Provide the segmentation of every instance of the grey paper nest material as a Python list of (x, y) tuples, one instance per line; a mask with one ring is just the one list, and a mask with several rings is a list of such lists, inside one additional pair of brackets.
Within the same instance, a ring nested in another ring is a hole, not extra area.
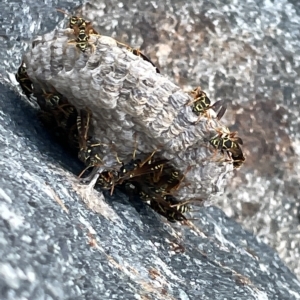
[[(184, 92), (167, 78), (157, 73), (151, 64), (134, 55), (125, 48), (119, 47), (114, 39), (98, 35), (90, 35), (90, 47), (85, 53), (81, 52), (72, 41), (75, 37), (72, 28), (54, 31), (36, 39), (33, 43), (33, 49), (24, 56), (28, 74), (34, 85), (35, 91), (42, 88), (47, 91), (55, 90), (68, 98), (69, 102), (78, 109), (88, 109), (92, 111), (93, 133), (94, 139), (107, 146), (101, 149), (105, 168), (120, 166), (115, 155), (122, 161), (129, 161), (135, 148), (141, 153), (150, 153), (157, 148), (159, 156), (170, 160), (173, 165), (183, 173), (186, 173), (185, 181), (176, 196), (180, 199), (202, 198), (207, 199), (212, 194), (221, 189), (224, 183), (224, 176), (233, 168), (231, 163), (225, 162), (223, 155), (214, 153), (208, 146), (208, 141), (215, 133), (215, 128), (224, 127), (214, 118), (202, 117), (199, 123), (194, 124), (198, 117), (193, 113), (191, 107), (186, 105), (191, 99), (188, 94)], [(210, 113), (214, 117), (214, 112), (210, 109)]]

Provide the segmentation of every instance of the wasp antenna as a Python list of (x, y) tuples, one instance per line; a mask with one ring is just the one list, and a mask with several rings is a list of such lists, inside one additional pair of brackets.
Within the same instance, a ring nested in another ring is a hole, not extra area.
[(158, 69), (152, 61), (138, 49), (133, 49), (132, 53), (136, 55), (136, 56), (140, 56), (143, 60), (147, 61), (151, 64), (152, 64), (153, 67), (155, 67), (157, 73), (160, 73), (159, 69)]

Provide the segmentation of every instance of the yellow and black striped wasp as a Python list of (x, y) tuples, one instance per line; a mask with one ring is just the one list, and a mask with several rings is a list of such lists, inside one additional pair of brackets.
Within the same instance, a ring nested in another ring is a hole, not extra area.
[(94, 141), (91, 137), (89, 133), (90, 128), (91, 124), (91, 120), (92, 114), (90, 110), (86, 109), (81, 109), (78, 114), (76, 122), (77, 126), (78, 134), (78, 139), (79, 147), (78, 158), (87, 166), (85, 170), (81, 173), (80, 177), (88, 168), (103, 164), (102, 163), (102, 160), (99, 154), (100, 152), (101, 143)]
[(30, 100), (31, 96), (33, 93), (33, 86), (32, 82), (29, 77), (27, 73), (26, 66), (23, 60), (15, 76), (16, 80), (18, 81), (20, 85), (22, 90), (28, 99)]
[[(90, 47), (92, 52), (94, 51), (95, 47), (94, 45), (89, 43), (89, 39), (91, 34), (95, 34), (98, 35), (98, 32), (93, 28), (92, 23), (87, 21), (84, 19), (80, 17), (75, 16), (71, 16), (69, 20), (69, 28), (73, 29), (74, 30), (74, 34), (77, 38), (74, 40), (69, 41), (68, 44), (75, 44), (77, 48), (78, 48), (83, 52), (84, 52)], [(57, 11), (67, 14), (63, 10), (57, 9)]]
[[(169, 193), (179, 186), (182, 181), (184, 177), (180, 175), (180, 173), (176, 171), (172, 168), (170, 172), (170, 166), (163, 162), (163, 170), (167, 172), (161, 172), (161, 166), (157, 165), (158, 167), (153, 169), (154, 172), (151, 172), (138, 177), (133, 178), (127, 181), (134, 187), (135, 192), (139, 197), (140, 199), (148, 205), (154, 210), (166, 218), (171, 222), (182, 221), (186, 220), (184, 213), (190, 211), (190, 207), (186, 204), (189, 202), (184, 203), (177, 201), (175, 197)], [(155, 182), (153, 179), (155, 175), (163, 173), (162, 174), (159, 181)], [(159, 162), (160, 160), (156, 161)]]
[(240, 137), (236, 136), (237, 132), (230, 132), (228, 128), (224, 128), (222, 129), (217, 129), (217, 135), (210, 139), (210, 143), (215, 149), (219, 150), (224, 154), (225, 150), (229, 156), (229, 153), (231, 153), (231, 159), (233, 160), (233, 164), (234, 168), (238, 168), (242, 165), (245, 160), (242, 150), (240, 146), (241, 145), (243, 145), (243, 141)]
[(216, 111), (220, 108), (220, 109), (217, 115), (217, 119), (220, 120), (226, 112), (227, 106), (225, 105), (223, 100), (220, 100), (211, 105), (211, 100), (209, 99), (204, 91), (202, 91), (200, 87), (198, 87), (193, 90), (190, 93), (194, 99), (186, 104), (189, 105), (193, 105), (192, 110), (197, 116), (199, 116), (195, 124), (198, 123), (201, 118), (202, 115), (207, 116), (207, 112), (210, 108)]
[[(69, 20), (69, 28), (73, 29), (76, 37), (76, 40), (70, 41), (67, 43), (72, 44), (76, 44), (76, 48), (77, 46), (82, 52), (86, 51), (88, 47), (91, 47), (92, 53), (95, 49), (94, 45), (90, 44), (89, 43), (88, 41), (91, 34), (99, 35), (99, 33), (93, 28), (92, 23), (87, 21), (80, 17), (76, 16), (72, 16)], [(135, 55), (140, 57), (144, 60), (149, 62), (150, 63), (156, 68), (156, 72), (159, 73), (161, 72), (159, 70), (152, 61), (138, 49), (131, 48), (131, 47), (123, 43), (116, 41), (118, 45), (125, 46), (127, 50), (131, 52)], [(67, 13), (62, 10), (58, 9), (56, 10), (58, 11), (67, 14)]]
[(164, 217), (170, 222), (172, 223), (186, 221), (187, 219), (183, 214), (183, 212), (169, 205), (162, 205), (162, 203), (157, 201), (157, 198), (154, 198), (150, 200), (150, 204), (149, 205), (153, 210)]

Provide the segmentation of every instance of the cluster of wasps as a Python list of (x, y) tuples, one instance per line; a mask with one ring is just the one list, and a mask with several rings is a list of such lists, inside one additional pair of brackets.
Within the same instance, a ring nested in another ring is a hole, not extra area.
[[(91, 52), (94, 52), (95, 47), (94, 45), (89, 43), (89, 39), (92, 34), (96, 35), (100, 35), (92, 26), (91, 22), (89, 22), (80, 17), (74, 16), (72, 16), (69, 21), (69, 28), (73, 29), (76, 37), (76, 39), (74, 40), (69, 41), (69, 44), (73, 44), (83, 52), (84, 52), (89, 48), (91, 48)], [(124, 46), (129, 51), (135, 55), (140, 57), (144, 60), (149, 62), (150, 63), (156, 68), (156, 72), (159, 73), (161, 72), (159, 70), (152, 61), (138, 49), (133, 48), (125, 44), (118, 41), (115, 42), (120, 46)], [(65, 14), (66, 14), (63, 10), (57, 9), (57, 11), (61, 12)]]
[[(34, 96), (40, 108), (39, 115), (41, 122), (65, 144), (74, 151), (86, 167), (79, 176), (80, 177), (88, 170), (92, 170), (86, 178), (88, 182), (97, 175), (96, 185), (113, 193), (116, 186), (120, 186), (127, 191), (133, 193), (154, 210), (171, 222), (186, 221), (185, 213), (191, 210), (189, 201), (183, 202), (178, 201), (174, 195), (184, 180), (185, 175), (174, 168), (167, 159), (162, 159), (156, 156), (157, 150), (137, 159), (134, 151), (132, 159), (128, 162), (121, 162), (119, 167), (98, 172), (103, 164), (101, 157), (103, 144), (93, 139), (92, 114), (89, 109), (82, 109), (78, 111), (68, 100), (65, 96), (57, 92), (53, 87), (51, 91), (40, 90), (36, 91), (27, 73), (25, 65), (22, 61), (15, 78), (19, 83), (24, 93), (29, 99)], [(216, 136), (210, 138), (209, 143), (217, 150), (227, 154), (236, 168), (241, 166), (245, 159), (240, 146), (244, 142), (233, 133), (219, 129)], [(89, 48), (93, 53), (95, 46), (89, 43), (90, 34), (98, 34), (89, 22), (77, 16), (72, 16), (69, 21), (69, 28), (74, 30), (75, 39), (68, 42), (75, 45), (78, 50), (84, 53)], [(217, 116), (218, 120), (224, 115), (226, 108), (220, 101), (212, 105), (208, 97), (199, 87), (191, 92), (194, 100), (187, 104), (192, 106), (192, 110), (198, 117), (198, 121), (202, 116), (206, 116), (209, 109), (219, 110)], [(121, 43), (117, 42), (120, 46), (124, 46), (134, 54), (149, 62), (159, 71), (151, 61), (138, 50)]]
[[(216, 128), (215, 127), (216, 135), (209, 139), (210, 145), (223, 154), (228, 156), (228, 161), (232, 161), (234, 168), (238, 168), (244, 163), (245, 159), (240, 145), (244, 145), (242, 139), (238, 137), (236, 132), (231, 132), (228, 128), (224, 127)], [(202, 117), (210, 118), (208, 112), (210, 108), (217, 112), (216, 118), (219, 120), (222, 118), (225, 113), (227, 108), (223, 100), (218, 101), (211, 105), (211, 100), (209, 99), (204, 91), (203, 92), (199, 86), (190, 92), (193, 98), (193, 100), (186, 104), (192, 106), (192, 112), (198, 116), (198, 120), (194, 123), (197, 124)]]

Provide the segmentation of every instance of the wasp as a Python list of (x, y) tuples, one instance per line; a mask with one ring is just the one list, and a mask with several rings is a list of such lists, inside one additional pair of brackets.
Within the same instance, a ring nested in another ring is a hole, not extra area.
[(89, 43), (89, 33), (90, 29), (84, 25), (78, 26), (77, 25), (73, 27), (74, 33), (77, 39), (68, 41), (68, 44), (75, 44), (77, 48), (78, 48), (83, 52), (85, 52), (89, 47), (91, 48), (91, 52), (94, 52), (95, 48), (95, 45)]
[(62, 104), (62, 96), (58, 95), (50, 94), (45, 94), (45, 98), (46, 106), (50, 108), (51, 109), (55, 108)]
[(114, 170), (106, 171), (101, 173), (97, 182), (102, 188), (111, 190), (111, 194), (113, 194), (114, 188), (115, 186), (120, 184), (127, 183), (134, 178), (142, 176), (146, 174), (155, 172), (159, 168), (163, 166), (168, 160), (165, 159), (159, 160), (150, 164), (146, 164), (142, 165), (143, 163), (138, 159), (132, 160), (127, 164), (123, 164), (119, 171)]
[(168, 221), (172, 223), (185, 221), (187, 220), (185, 216), (183, 214), (187, 208), (181, 210), (171, 206), (169, 202), (167, 201), (166, 197), (163, 198), (165, 202), (165, 203), (161, 201), (158, 201), (158, 196), (151, 198), (149, 206), (155, 211), (166, 218)]
[(113, 193), (114, 187), (116, 184), (117, 179), (118, 181), (118, 176), (119, 176), (118, 172), (114, 170), (109, 170), (111, 171), (106, 171), (102, 172), (97, 180), (96, 184), (99, 185), (100, 185), (100, 187), (104, 189), (111, 190), (111, 194)]
[(57, 126), (63, 129), (66, 133), (69, 132), (74, 125), (76, 125), (77, 113), (76, 107), (68, 103), (66, 99), (62, 95), (56, 94), (58, 95), (52, 94), (46, 94), (42, 95), (37, 95), (37, 102), (41, 109), (41, 115), (44, 116), (48, 115), (55, 121)]
[(218, 149), (222, 151), (225, 150), (233, 153), (235, 150), (233, 149), (237, 149), (240, 148), (239, 145), (243, 145), (243, 142), (241, 138), (236, 136), (237, 132), (230, 132), (228, 128), (224, 128), (222, 129), (217, 129), (217, 135), (210, 140), (211, 145)]
[(40, 106), (41, 110), (48, 111), (50, 111), (49, 112), (58, 108), (65, 104), (68, 104), (68, 102), (66, 98), (64, 96), (57, 92), (56, 91), (54, 92), (47, 93), (46, 91), (42, 89), (43, 94), (42, 95), (38, 94), (36, 94), (37, 100), (38, 105)]
[(125, 44), (117, 41), (116, 40), (117, 44), (118, 44), (122, 46), (126, 47), (127, 50), (135, 55), (140, 57), (144, 60), (150, 63), (154, 67), (155, 67), (157, 73), (160, 73), (160, 71), (151, 60), (138, 49), (133, 48), (128, 45)]
[[(102, 172), (97, 183), (107, 189), (111, 188), (111, 193), (113, 193), (114, 186), (143, 175), (156, 172), (162, 168), (169, 161), (165, 159), (161, 159), (154, 162), (151, 159), (156, 151), (155, 149), (143, 162), (139, 159), (135, 159), (135, 151), (133, 158), (126, 164), (122, 163), (122, 166), (117, 173), (115, 170)], [(78, 135), (79, 151), (78, 156), (81, 161), (84, 162), (87, 167), (82, 171), (79, 177), (89, 168), (101, 165), (103, 163), (101, 157), (99, 156), (100, 148), (103, 144), (95, 142), (93, 140), (89, 135), (89, 131), (92, 114), (88, 109), (80, 110), (80, 111), (77, 117), (77, 125)], [(118, 158), (116, 159), (121, 163)]]
[[(41, 110), (39, 113), (39, 117), (41, 121), (46, 127), (49, 131), (53, 133), (63, 144), (70, 147), (72, 151), (74, 150), (78, 150), (79, 146), (78, 147), (77, 129), (76, 127), (77, 111), (74, 105), (69, 104), (67, 98), (57, 92), (47, 92), (42, 89), (42, 93), (36, 93), (37, 102)], [(70, 144), (66, 144), (67, 141)]]
[[(79, 48), (82, 52), (86, 51), (88, 47), (90, 47), (92, 52), (94, 52), (95, 46), (89, 43), (90, 34), (99, 34), (94, 29), (92, 26), (91, 22), (88, 22), (84, 19), (80, 17), (74, 16), (72, 16), (69, 21), (69, 28), (73, 29), (75, 34), (76, 38), (75, 40), (68, 41), (68, 44), (75, 44), (77, 48)], [(68, 14), (63, 11), (59, 9), (56, 9), (60, 12), (66, 14)]]
[(54, 109), (52, 109), (51, 113), (53, 114), (57, 122), (58, 126), (62, 128), (67, 133), (71, 131), (71, 129), (76, 130), (77, 111), (75, 107), (75, 106), (72, 105), (68, 103), (69, 104), (63, 104), (58, 106)]
[[(88, 109), (81, 109), (77, 117), (78, 142), (79, 146), (78, 158), (86, 165), (86, 168), (80, 173), (79, 178), (83, 175), (88, 168), (94, 167), (93, 171), (98, 167), (103, 164), (103, 162), (99, 154), (101, 149), (102, 144), (94, 141), (89, 135), (90, 123), (92, 115)], [(118, 172), (114, 170), (107, 171), (101, 172), (95, 184), (104, 189), (111, 189), (111, 194), (113, 193), (114, 187), (117, 184), (120, 177)]]
[(33, 93), (33, 86), (32, 82), (29, 77), (27, 73), (27, 71), (25, 63), (24, 64), (23, 60), (15, 76), (16, 80), (18, 81), (20, 85), (22, 90), (28, 99), (30, 100), (30, 97)]
[(91, 44), (88, 42), (89, 38), (89, 34), (90, 30), (89, 27), (87, 27), (83, 25), (79, 26), (74, 26), (74, 31), (76, 38), (76, 40), (74, 41), (69, 41), (68, 43), (70, 44), (75, 43), (78, 48), (83, 52), (85, 52), (86, 51), (88, 47), (90, 47), (92, 52), (94, 52), (95, 48), (95, 45)]
[(186, 221), (186, 217), (182, 213), (189, 211), (189, 207), (185, 204), (182, 206), (173, 196), (169, 195), (163, 195), (157, 194), (155, 186), (152, 186), (146, 183), (142, 179), (133, 183), (138, 192), (140, 199), (148, 205), (155, 211), (166, 218), (170, 222), (174, 223), (177, 221)]
[(204, 91), (202, 91), (200, 87), (198, 87), (193, 90), (189, 93), (195, 98), (186, 105), (190, 105), (193, 104), (192, 111), (198, 116), (199, 116), (195, 124), (199, 122), (201, 115), (206, 115), (208, 109), (212, 109), (216, 111), (220, 108), (220, 109), (217, 115), (217, 119), (220, 120), (223, 116), (227, 110), (227, 106), (225, 105), (223, 100), (220, 100), (211, 105), (211, 100), (209, 99)]
[(230, 132), (228, 128), (225, 128), (225, 130), (217, 129), (217, 135), (210, 139), (210, 144), (215, 148), (219, 150), (224, 154), (224, 151), (226, 151), (228, 155), (231, 153), (231, 159), (233, 160), (233, 164), (234, 168), (238, 168), (242, 165), (245, 160), (242, 150), (240, 146), (241, 145), (243, 145), (243, 141), (240, 137), (236, 136), (237, 132)]
[(151, 60), (138, 49), (134, 49), (129, 47), (129, 48), (127, 49), (135, 55), (140, 57), (144, 60), (148, 62), (153, 65), (153, 68), (154, 66), (157, 73), (160, 73), (160, 71)]
[[(74, 15), (70, 17), (68, 27), (72, 29), (77, 26), (78, 27), (83, 27), (88, 28), (88, 34), (100, 34), (92, 27), (92, 23), (80, 17)], [(64, 11), (60, 9), (56, 9), (57, 11), (70, 16), (69, 14)]]
[(79, 142), (79, 150), (78, 157), (87, 167), (85, 170), (92, 167), (99, 165), (103, 162), (99, 154), (101, 145), (101, 143), (95, 142), (94, 143), (92, 139), (87, 140), (86, 142), (86, 146), (84, 147), (82, 146), (81, 141), (82, 141), (81, 137), (78, 138)]
[(191, 166), (189, 166), (185, 172), (184, 174), (182, 174), (172, 167), (171, 166), (171, 170), (168, 170), (168, 168), (166, 168), (166, 172), (162, 175), (158, 181), (152, 180), (153, 187), (154, 185), (155, 187), (155, 193), (163, 195), (167, 195), (172, 193), (172, 191), (177, 190), (184, 179), (186, 175), (186, 174), (191, 168)]
[(140, 159), (133, 159), (128, 163), (127, 164), (123, 164), (120, 170), (119, 174), (120, 178), (119, 179), (119, 183), (121, 183), (125, 180), (127, 180), (144, 175), (151, 173), (153, 174), (160, 171), (168, 161), (167, 159), (162, 159), (152, 162), (151, 159), (155, 152), (154, 152), (142, 162)]
[(137, 147), (137, 136), (135, 133), (135, 144), (132, 158), (129, 162), (125, 164), (122, 161), (122, 165), (119, 172), (119, 178), (118, 183), (121, 184), (126, 180), (129, 180), (135, 177), (155, 172), (163, 167), (163, 166), (169, 161), (165, 159), (154, 162), (152, 160), (153, 157), (157, 151), (156, 149), (142, 161), (141, 159), (135, 159)]
[(47, 93), (43, 90), (43, 95), (37, 95), (37, 102), (41, 108), (41, 112), (39, 114), (41, 120), (46, 126), (49, 130), (53, 132), (61, 138), (66, 139), (69, 143), (70, 147), (74, 150), (79, 148), (78, 141), (78, 134), (76, 126), (76, 122), (78, 113), (75, 106), (71, 105), (64, 96), (56, 92), (54, 93)]
[(112, 195), (115, 187), (118, 183), (119, 176), (119, 172), (115, 170), (109, 170), (102, 172), (99, 176), (96, 182), (96, 185), (98, 185), (102, 188), (104, 189), (111, 190), (110, 194)]
[(94, 142), (89, 135), (90, 124), (92, 115), (90, 111), (87, 109), (84, 110), (82, 109), (78, 113), (76, 122), (77, 126), (78, 136), (79, 149), (78, 158), (88, 167), (79, 175), (81, 176), (88, 168), (93, 167), (102, 163), (101, 157), (99, 155), (101, 143)]
[(188, 205), (189, 203), (199, 201), (197, 202), (203, 203), (203, 199), (197, 199), (199, 200), (194, 199), (188, 200), (184, 202), (179, 201), (172, 195), (167, 195), (163, 196), (163, 198), (168, 204), (168, 206), (163, 205), (162, 207), (161, 202), (154, 203), (155, 200), (158, 200), (155, 198), (153, 199), (151, 205), (149, 205), (159, 213), (166, 217), (170, 222), (182, 221), (186, 221), (187, 219), (184, 215), (184, 214), (192, 211), (192, 206)]

